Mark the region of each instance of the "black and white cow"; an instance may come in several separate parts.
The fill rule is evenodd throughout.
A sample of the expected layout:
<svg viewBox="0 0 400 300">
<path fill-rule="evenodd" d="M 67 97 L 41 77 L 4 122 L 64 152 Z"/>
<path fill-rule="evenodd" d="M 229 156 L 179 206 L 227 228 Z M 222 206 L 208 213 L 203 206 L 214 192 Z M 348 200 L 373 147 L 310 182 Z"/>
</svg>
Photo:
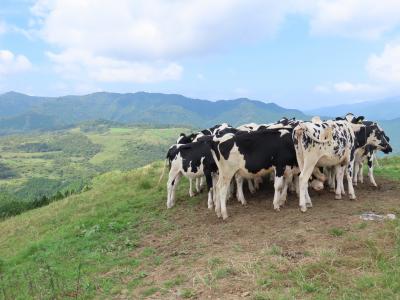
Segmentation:
<svg viewBox="0 0 400 300">
<path fill-rule="evenodd" d="M 226 206 L 227 194 L 230 183 L 233 177 L 237 174 L 244 178 L 252 178 L 265 175 L 275 169 L 276 174 L 274 184 L 275 192 L 273 205 L 275 209 L 279 210 L 285 196 L 285 180 L 292 176 L 292 170 L 297 167 L 296 155 L 291 136 L 291 132 L 287 129 L 280 129 L 268 130 L 257 131 L 234 134 L 228 134 L 220 138 L 214 137 L 212 144 L 213 155 L 219 171 L 219 175 L 217 185 L 216 209 L 217 216 L 226 219 L 228 216 Z"/>
<path fill-rule="evenodd" d="M 308 185 L 308 181 L 315 167 L 326 166 L 333 166 L 337 167 L 336 174 L 338 182 L 342 181 L 343 174 L 346 173 L 348 181 L 349 196 L 351 200 L 356 198 L 351 178 L 353 169 L 355 144 L 355 138 L 354 131 L 359 130 L 359 125 L 349 123 L 348 121 L 330 121 L 323 122 L 304 122 L 299 124 L 293 131 L 293 139 L 300 171 L 299 182 L 300 196 L 299 203 L 301 211 L 305 212 L 311 201 L 306 196 Z M 336 191 L 336 197 L 340 199 L 341 195 L 340 185 L 338 183 Z"/>
<path fill-rule="evenodd" d="M 294 130 L 293 135 L 297 158 L 301 172 L 299 180 L 300 196 L 300 208 L 304 213 L 307 209 L 306 193 L 308 179 L 316 165 L 318 166 L 334 167 L 337 185 L 335 191 L 335 199 L 341 199 L 342 192 L 344 192 L 343 181 L 344 174 L 346 174 L 350 199 L 356 199 L 352 182 L 355 153 L 357 146 L 356 134 L 364 136 L 367 144 L 376 146 L 387 150 L 391 149 L 387 142 L 380 131 L 376 130 L 376 126 L 368 128 L 361 122 L 364 117 L 353 118 L 353 116 L 346 116 L 346 120 L 342 120 L 321 122 L 304 122 L 299 124 Z"/>
<path fill-rule="evenodd" d="M 378 149 L 374 146 L 370 145 L 366 145 L 366 146 L 360 149 L 356 150 L 355 155 L 354 170 L 353 179 L 353 183 L 355 186 L 359 183 L 357 182 L 364 183 L 363 174 L 363 170 L 364 162 L 367 161 L 368 167 L 368 175 L 370 183 L 374 186 L 377 187 L 377 186 L 373 173 L 373 166 L 375 157 L 375 153 Z"/>
<path fill-rule="evenodd" d="M 373 161 L 375 156 L 374 153 L 379 150 L 386 154 L 392 152 L 392 148 L 389 143 L 390 139 L 385 133 L 383 129 L 375 122 L 369 121 L 363 121 L 362 124 L 364 125 L 359 132 L 356 132 L 356 146 L 355 157 L 354 170 L 353 181 L 356 186 L 358 177 L 363 182 L 363 177 L 362 170 L 364 161 L 367 160 L 369 169 L 368 173 L 370 181 L 373 186 L 377 186 L 373 174 Z"/>
<path fill-rule="evenodd" d="M 234 128 L 230 125 L 226 123 L 222 123 L 224 124 L 219 124 L 212 127 L 208 129 L 204 129 L 198 132 L 189 134 L 188 135 L 181 133 L 177 140 L 176 145 L 171 146 L 171 148 L 177 145 L 182 144 L 186 144 L 196 142 L 203 137 L 210 136 L 221 136 L 226 133 L 236 133 L 238 130 Z M 196 193 L 200 193 L 203 186 L 203 180 L 204 176 L 195 177 L 195 183 Z M 192 197 L 196 194 L 193 191 L 193 177 L 189 175 L 189 196 Z"/>
<path fill-rule="evenodd" d="M 217 172 L 217 166 L 214 161 L 211 151 L 210 145 L 208 143 L 200 142 L 194 142 L 192 143 L 175 145 L 170 148 L 167 154 L 167 159 L 169 163 L 169 176 L 167 184 L 167 207 L 169 208 L 173 207 L 175 200 L 175 194 L 176 188 L 182 176 L 188 177 L 189 179 L 193 179 L 205 176 L 208 190 L 208 207 L 212 209 L 213 203 L 213 179 L 215 182 L 215 176 Z"/>
</svg>

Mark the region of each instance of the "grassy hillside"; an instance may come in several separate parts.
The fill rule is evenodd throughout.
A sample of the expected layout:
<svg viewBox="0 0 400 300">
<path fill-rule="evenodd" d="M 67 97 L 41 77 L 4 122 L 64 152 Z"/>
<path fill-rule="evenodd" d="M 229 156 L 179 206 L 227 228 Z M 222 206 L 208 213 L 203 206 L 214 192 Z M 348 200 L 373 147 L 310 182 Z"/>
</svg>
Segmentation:
<svg viewBox="0 0 400 300">
<path fill-rule="evenodd" d="M 374 172 L 376 175 L 385 177 L 390 179 L 399 180 L 400 180 L 400 159 L 399 155 L 394 157 L 386 157 L 379 160 L 378 163 L 375 163 Z"/>
<path fill-rule="evenodd" d="M 54 98 L 44 97 L 33 97 L 13 92 L 0 95 L 0 134 L 6 134 L 41 129 L 46 130 L 50 127 L 57 128 L 85 121 L 104 119 L 128 124 L 182 124 L 186 126 L 197 126 L 204 128 L 223 122 L 229 122 L 234 125 L 250 122 L 258 122 L 263 123 L 275 121 L 284 116 L 296 117 L 302 119 L 308 118 L 298 110 L 283 108 L 273 103 L 267 103 L 246 99 L 238 99 L 227 101 L 218 101 L 214 102 L 190 98 L 174 94 L 148 93 L 143 92 L 123 94 L 102 92 L 81 96 L 67 96 Z"/>
<path fill-rule="evenodd" d="M 60 198 L 62 194 L 80 191 L 86 186 L 90 185 L 91 179 L 98 174 L 113 170 L 128 170 L 139 167 L 163 158 L 168 148 L 176 139 L 179 133 L 187 130 L 180 128 L 158 129 L 130 127 L 113 127 L 106 122 L 86 123 L 68 130 L 29 135 L 0 136 L 0 189 L 1 193 L 0 206 L 0 217 L 7 211 L 6 207 L 12 206 L 17 200 L 19 205 L 14 210 L 24 209 L 19 204 L 27 204 L 44 196 Z"/>
<path fill-rule="evenodd" d="M 91 190 L 4 221 L 0 223 L 0 299 L 23 299 L 114 298 L 208 298 L 232 299 L 233 295 L 254 299 L 289 298 L 318 299 L 338 298 L 343 299 L 396 299 L 400 292 L 400 221 L 367 223 L 359 220 L 357 215 L 361 209 L 377 209 L 393 211 L 394 199 L 387 204 L 374 201 L 316 201 L 316 207 L 307 214 L 299 213 L 295 202 L 279 214 L 280 225 L 272 220 L 279 215 L 265 208 L 264 195 L 260 206 L 252 207 L 252 200 L 247 211 L 238 205 L 233 216 L 226 222 L 217 221 L 213 212 L 207 212 L 205 194 L 188 200 L 186 180 L 179 188 L 177 208 L 165 210 L 165 186 L 156 186 L 162 163 L 154 163 L 150 166 L 127 172 L 112 172 L 97 177 Z M 327 219 L 321 223 L 324 214 Z M 267 227 L 276 224 L 277 228 Z"/>
</svg>

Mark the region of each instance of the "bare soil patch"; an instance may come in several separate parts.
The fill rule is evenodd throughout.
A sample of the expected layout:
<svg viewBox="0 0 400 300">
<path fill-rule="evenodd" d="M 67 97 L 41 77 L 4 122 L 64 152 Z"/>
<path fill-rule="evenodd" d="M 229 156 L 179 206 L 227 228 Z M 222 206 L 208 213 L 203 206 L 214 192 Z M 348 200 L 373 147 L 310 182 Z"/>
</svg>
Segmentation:
<svg viewBox="0 0 400 300">
<path fill-rule="evenodd" d="M 386 222 L 360 221 L 359 214 L 369 211 L 382 214 L 395 213 L 399 218 L 400 206 L 400 191 L 398 182 L 378 178 L 379 188 L 374 188 L 365 183 L 356 187 L 357 200 L 351 202 L 346 195 L 340 200 L 334 200 L 334 194 L 326 190 L 319 193 L 310 191 L 314 207 L 303 213 L 299 211 L 297 198 L 290 193 L 288 203 L 279 213 L 272 210 L 273 186 L 265 187 L 255 195 L 246 194 L 249 205 L 244 207 L 234 199 L 228 203 L 229 218 L 225 221 L 217 218 L 214 212 L 206 209 L 207 195 L 203 193 L 190 200 L 185 191 L 180 194 L 175 207 L 169 212 L 170 226 L 174 226 L 174 230 L 163 230 L 164 224 L 158 224 L 135 251 L 132 255 L 143 262 L 137 272 L 142 272 L 144 278 L 142 284 L 127 294 L 119 294 L 116 298 L 177 299 L 185 298 L 208 299 L 264 299 L 280 297 L 313 298 L 314 292 L 319 291 L 330 297 L 336 296 L 342 285 L 357 289 L 356 278 L 377 272 L 374 262 L 374 255 L 387 255 L 394 248 L 394 238 L 385 230 Z M 147 256 L 142 254 L 150 251 L 154 254 Z"/>
</svg>

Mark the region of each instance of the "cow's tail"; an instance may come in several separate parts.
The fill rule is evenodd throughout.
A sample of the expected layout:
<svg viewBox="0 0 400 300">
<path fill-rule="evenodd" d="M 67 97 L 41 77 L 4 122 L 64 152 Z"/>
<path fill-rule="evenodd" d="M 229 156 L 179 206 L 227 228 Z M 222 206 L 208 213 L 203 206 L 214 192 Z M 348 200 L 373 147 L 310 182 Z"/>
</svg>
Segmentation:
<svg viewBox="0 0 400 300">
<path fill-rule="evenodd" d="M 165 159 L 165 161 L 162 173 L 161 174 L 159 180 L 157 184 L 158 187 L 161 182 L 164 176 L 165 171 L 168 163 L 169 163 L 169 159 L 167 159 L 169 158 Z"/>
<path fill-rule="evenodd" d="M 296 155 L 297 160 L 299 167 L 300 172 L 304 171 L 303 170 L 304 164 L 304 153 L 305 151 L 304 146 L 302 140 L 303 140 L 304 128 L 303 128 L 299 126 L 295 128 L 292 134 L 292 138 L 293 138 Z"/>
</svg>

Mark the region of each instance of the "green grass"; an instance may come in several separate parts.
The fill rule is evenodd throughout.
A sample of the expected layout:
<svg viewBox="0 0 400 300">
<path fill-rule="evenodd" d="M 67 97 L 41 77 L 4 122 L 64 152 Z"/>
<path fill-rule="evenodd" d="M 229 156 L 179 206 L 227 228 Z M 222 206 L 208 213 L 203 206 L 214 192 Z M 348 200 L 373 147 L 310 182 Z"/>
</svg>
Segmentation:
<svg viewBox="0 0 400 300">
<path fill-rule="evenodd" d="M 0 217 L 14 215 L 35 206 L 31 202 L 37 201 L 45 196 L 49 198 L 54 197 L 59 193 L 76 193 L 91 185 L 91 179 L 101 173 L 116 170 L 128 170 L 143 166 L 153 161 L 163 159 L 169 146 L 175 141 L 180 132 L 186 132 L 184 128 L 170 128 L 162 129 L 127 127 L 121 128 L 107 127 L 95 124 L 88 129 L 86 125 L 66 130 L 39 134 L 6 136 L 0 137 L 0 192 L 3 196 L 0 200 Z M 140 180 L 140 188 L 145 190 L 151 187 L 148 180 L 145 178 Z M 6 195 L 9 199 L 4 199 Z"/>
<path fill-rule="evenodd" d="M 378 160 L 378 164 L 375 163 L 374 173 L 378 176 L 382 176 L 389 179 L 400 180 L 400 156 L 390 156 Z"/>
<path fill-rule="evenodd" d="M 340 228 L 333 228 L 329 230 L 329 234 L 335 237 L 339 237 L 343 235 L 344 235 L 345 231 L 344 229 Z"/>
<path fill-rule="evenodd" d="M 112 294 L 116 287 L 124 285 L 118 278 L 131 275 L 137 286 L 146 277 L 145 273 L 135 273 L 142 260 L 154 260 L 157 254 L 154 248 L 145 248 L 138 254 L 138 258 L 133 258 L 131 254 L 135 252 L 142 235 L 150 231 L 152 222 L 164 220 L 168 226 L 167 212 L 164 208 L 164 191 L 155 187 L 148 189 L 140 189 L 140 178 L 147 177 L 152 186 L 155 185 L 160 171 L 159 164 L 126 173 L 113 172 L 100 176 L 94 181 L 92 190 L 23 214 L 3 221 L 0 227 L 0 261 L 2 262 L 0 272 L 0 291 L 5 291 L 7 298 L 24 299 L 32 297 L 53 297 L 62 298 L 75 293 L 78 288 L 80 298 L 91 298 L 101 290 L 103 294 Z M 111 270 L 117 274 L 105 275 Z"/>
<path fill-rule="evenodd" d="M 152 278 L 157 271 L 173 266 L 173 259 L 170 252 L 162 254 L 160 249 L 149 244 L 143 239 L 148 235 L 172 233 L 176 229 L 172 215 L 177 210 L 165 210 L 165 186 L 156 186 L 162 167 L 162 162 L 157 162 L 145 167 L 125 172 L 115 171 L 95 177 L 91 190 L 5 220 L 0 223 L 0 299 L 85 299 L 98 298 L 102 299 L 117 298 L 126 291 L 128 296 L 152 297 L 178 295 L 182 298 L 202 297 L 193 278 L 203 277 L 206 291 L 230 283 L 245 281 L 253 299 L 397 299 L 400 294 L 400 220 L 386 222 L 368 235 L 352 239 L 347 229 L 335 227 L 328 231 L 323 238 L 331 236 L 339 243 L 345 243 L 358 248 L 352 257 L 335 250 L 309 254 L 305 259 L 306 263 L 294 263 L 286 257 L 284 249 L 276 245 L 265 246 L 257 257 L 246 254 L 244 261 L 237 261 L 235 256 L 225 256 L 223 251 L 205 260 L 203 266 L 180 265 L 187 272 L 180 270 L 178 274 L 173 271 L 167 281 L 155 282 Z M 178 198 L 187 194 L 187 183 L 183 180 L 178 190 Z M 354 225 L 357 232 L 367 231 L 374 225 Z M 199 198 L 193 198 L 186 206 L 189 211 Z M 188 271 L 199 270 L 198 276 Z M 191 256 L 190 251 L 183 256 Z M 234 252 L 240 255 L 244 251 Z M 205 269 L 209 273 L 200 273 Z"/>
</svg>

